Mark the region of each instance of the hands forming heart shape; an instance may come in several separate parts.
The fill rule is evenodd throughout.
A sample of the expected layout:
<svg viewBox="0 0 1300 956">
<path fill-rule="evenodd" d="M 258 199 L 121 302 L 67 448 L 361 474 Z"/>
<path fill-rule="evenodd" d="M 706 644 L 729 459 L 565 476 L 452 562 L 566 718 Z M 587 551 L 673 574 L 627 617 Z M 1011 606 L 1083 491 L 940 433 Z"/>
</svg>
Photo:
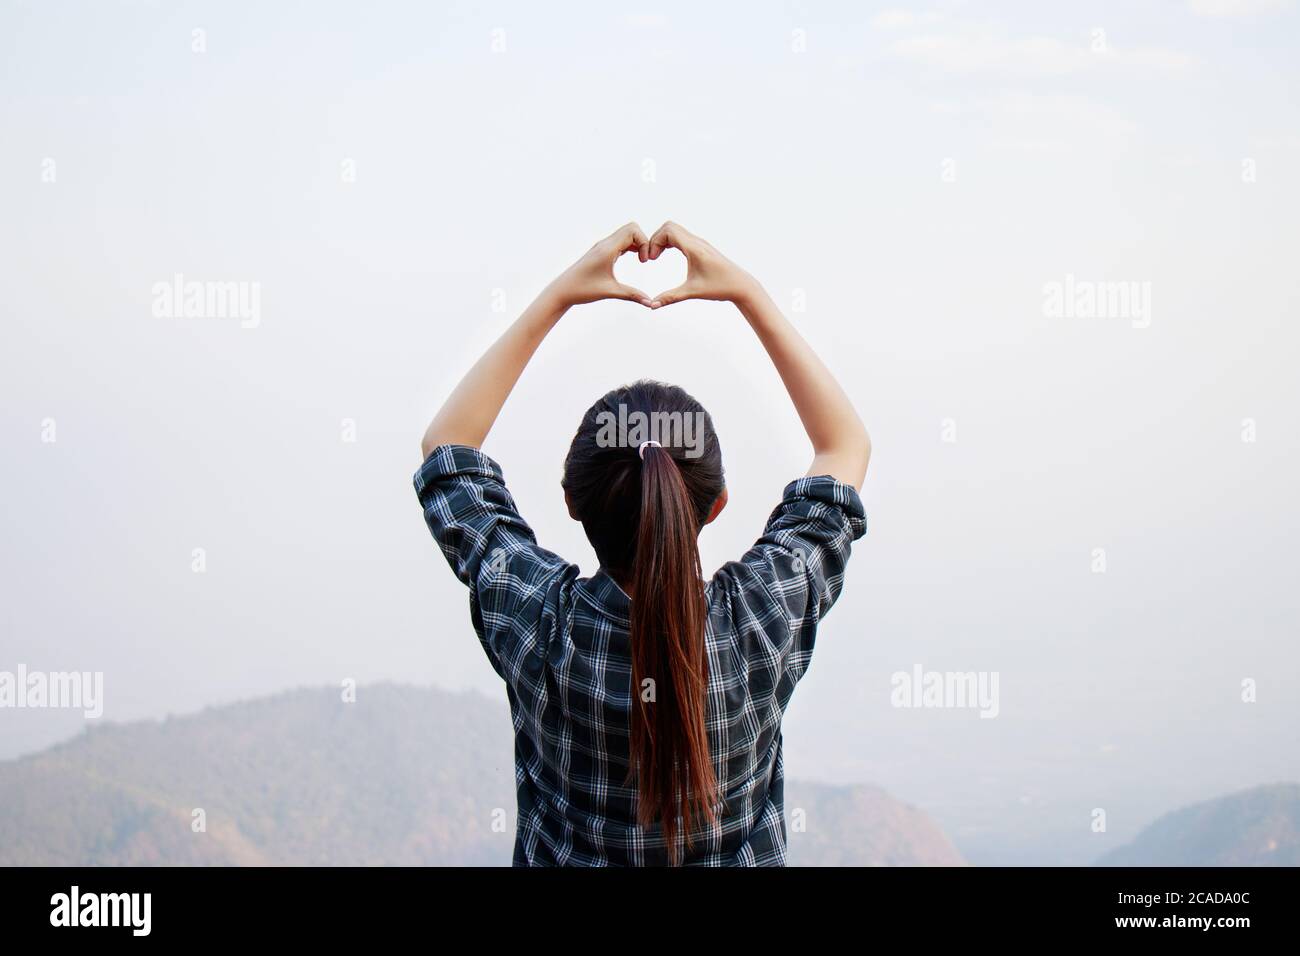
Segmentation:
<svg viewBox="0 0 1300 956">
<path fill-rule="evenodd" d="M 664 223 L 649 239 L 635 222 L 629 223 L 595 244 L 587 253 L 552 284 L 552 289 L 564 305 L 574 305 L 614 298 L 637 302 L 652 309 L 690 299 L 734 301 L 749 292 L 755 283 L 751 277 L 705 241 L 671 221 Z M 641 263 L 656 260 L 668 248 L 678 249 L 687 259 L 687 276 L 682 284 L 652 297 L 634 287 L 621 282 L 613 274 L 614 263 L 626 253 L 636 252 Z"/>
</svg>

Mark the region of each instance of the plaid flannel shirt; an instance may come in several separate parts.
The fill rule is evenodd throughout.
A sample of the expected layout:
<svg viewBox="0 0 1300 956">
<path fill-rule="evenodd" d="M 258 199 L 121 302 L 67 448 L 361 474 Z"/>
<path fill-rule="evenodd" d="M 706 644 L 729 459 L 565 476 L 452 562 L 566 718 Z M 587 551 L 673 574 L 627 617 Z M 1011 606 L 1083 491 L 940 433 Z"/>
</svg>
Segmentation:
<svg viewBox="0 0 1300 956">
<path fill-rule="evenodd" d="M 605 571 L 579 578 L 579 568 L 537 545 L 534 534 L 517 510 L 496 461 L 470 446 L 445 445 L 435 449 L 415 474 L 414 484 L 429 529 L 457 576 L 469 586 L 472 623 L 491 663 L 506 685 L 514 729 L 518 812 L 514 865 L 663 865 L 669 861 L 660 826 L 637 825 L 635 784 L 628 786 L 631 664 L 628 644 L 630 599 Z M 724 806 L 717 825 L 698 827 L 683 862 L 698 865 L 784 865 L 786 852 L 781 721 L 794 687 L 810 663 L 817 625 L 839 595 L 852 542 L 866 531 L 865 515 L 856 489 L 826 475 L 791 481 L 759 540 L 740 560 L 725 564 L 707 583 L 708 735 Z"/>
</svg>

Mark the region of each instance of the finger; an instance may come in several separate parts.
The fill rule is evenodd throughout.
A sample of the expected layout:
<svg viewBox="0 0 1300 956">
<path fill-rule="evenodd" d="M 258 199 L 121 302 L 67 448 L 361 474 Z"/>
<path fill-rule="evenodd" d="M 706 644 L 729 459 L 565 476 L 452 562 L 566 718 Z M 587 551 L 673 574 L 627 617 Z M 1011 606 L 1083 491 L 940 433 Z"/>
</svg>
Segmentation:
<svg viewBox="0 0 1300 956">
<path fill-rule="evenodd" d="M 668 290 L 657 295 L 649 303 L 650 309 L 655 309 L 695 297 L 694 291 L 689 284 L 683 284 L 675 288 Z"/>
<path fill-rule="evenodd" d="M 609 295 L 610 298 L 614 298 L 637 302 L 647 307 L 651 307 L 651 299 L 646 293 L 634 287 L 620 283 L 616 283 Z"/>
<path fill-rule="evenodd" d="M 620 254 L 632 251 L 636 251 L 641 262 L 647 261 L 649 253 L 649 241 L 643 231 L 637 223 L 631 221 L 614 234 Z"/>
<path fill-rule="evenodd" d="M 682 248 L 680 244 L 680 228 L 675 223 L 668 221 L 663 224 L 649 240 L 649 259 L 656 259 L 665 248 Z"/>
<path fill-rule="evenodd" d="M 649 258 L 649 240 L 639 226 L 635 226 L 631 239 L 632 246 L 629 248 L 635 248 L 638 254 L 639 261 L 645 263 Z"/>
</svg>

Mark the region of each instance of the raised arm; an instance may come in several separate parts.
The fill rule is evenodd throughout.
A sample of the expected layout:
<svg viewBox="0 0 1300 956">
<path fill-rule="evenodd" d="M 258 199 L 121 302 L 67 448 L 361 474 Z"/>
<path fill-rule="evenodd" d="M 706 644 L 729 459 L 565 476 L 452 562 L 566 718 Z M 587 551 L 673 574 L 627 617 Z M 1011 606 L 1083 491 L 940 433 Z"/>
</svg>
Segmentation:
<svg viewBox="0 0 1300 956">
<path fill-rule="evenodd" d="M 666 223 L 649 239 L 649 258 L 656 259 L 666 247 L 678 248 L 688 260 L 688 277 L 681 286 L 659 295 L 649 304 L 653 309 L 687 299 L 707 299 L 733 302 L 751 325 L 774 364 L 794 404 L 814 449 L 814 457 L 808 475 L 829 475 L 861 489 L 872 450 L 868 433 L 843 389 L 793 325 L 782 314 L 759 282 L 707 243 L 672 222 Z"/>
<path fill-rule="evenodd" d="M 595 244 L 582 258 L 552 282 L 469 370 L 427 428 L 420 446 L 425 459 L 440 445 L 455 444 L 480 448 L 525 367 L 542 341 L 571 306 L 611 298 L 625 299 L 649 306 L 651 299 L 638 289 L 619 283 L 613 276 L 613 264 L 623 253 L 635 251 L 643 263 L 648 257 L 648 241 L 638 225 L 630 223 Z"/>
</svg>

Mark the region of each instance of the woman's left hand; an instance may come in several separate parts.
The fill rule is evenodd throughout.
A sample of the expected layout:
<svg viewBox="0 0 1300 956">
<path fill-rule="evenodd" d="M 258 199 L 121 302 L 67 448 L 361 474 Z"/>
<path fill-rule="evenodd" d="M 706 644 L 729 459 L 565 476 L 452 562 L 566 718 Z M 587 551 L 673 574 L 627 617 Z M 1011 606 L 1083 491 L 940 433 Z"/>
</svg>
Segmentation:
<svg viewBox="0 0 1300 956">
<path fill-rule="evenodd" d="M 651 298 L 640 290 L 619 282 L 613 274 L 614 263 L 626 252 L 636 252 L 641 262 L 647 261 L 649 256 L 649 241 L 637 223 L 628 223 L 607 237 L 597 242 L 587 253 L 550 284 L 547 292 L 563 307 L 609 299 L 620 299 L 637 302 L 649 308 Z"/>
</svg>

